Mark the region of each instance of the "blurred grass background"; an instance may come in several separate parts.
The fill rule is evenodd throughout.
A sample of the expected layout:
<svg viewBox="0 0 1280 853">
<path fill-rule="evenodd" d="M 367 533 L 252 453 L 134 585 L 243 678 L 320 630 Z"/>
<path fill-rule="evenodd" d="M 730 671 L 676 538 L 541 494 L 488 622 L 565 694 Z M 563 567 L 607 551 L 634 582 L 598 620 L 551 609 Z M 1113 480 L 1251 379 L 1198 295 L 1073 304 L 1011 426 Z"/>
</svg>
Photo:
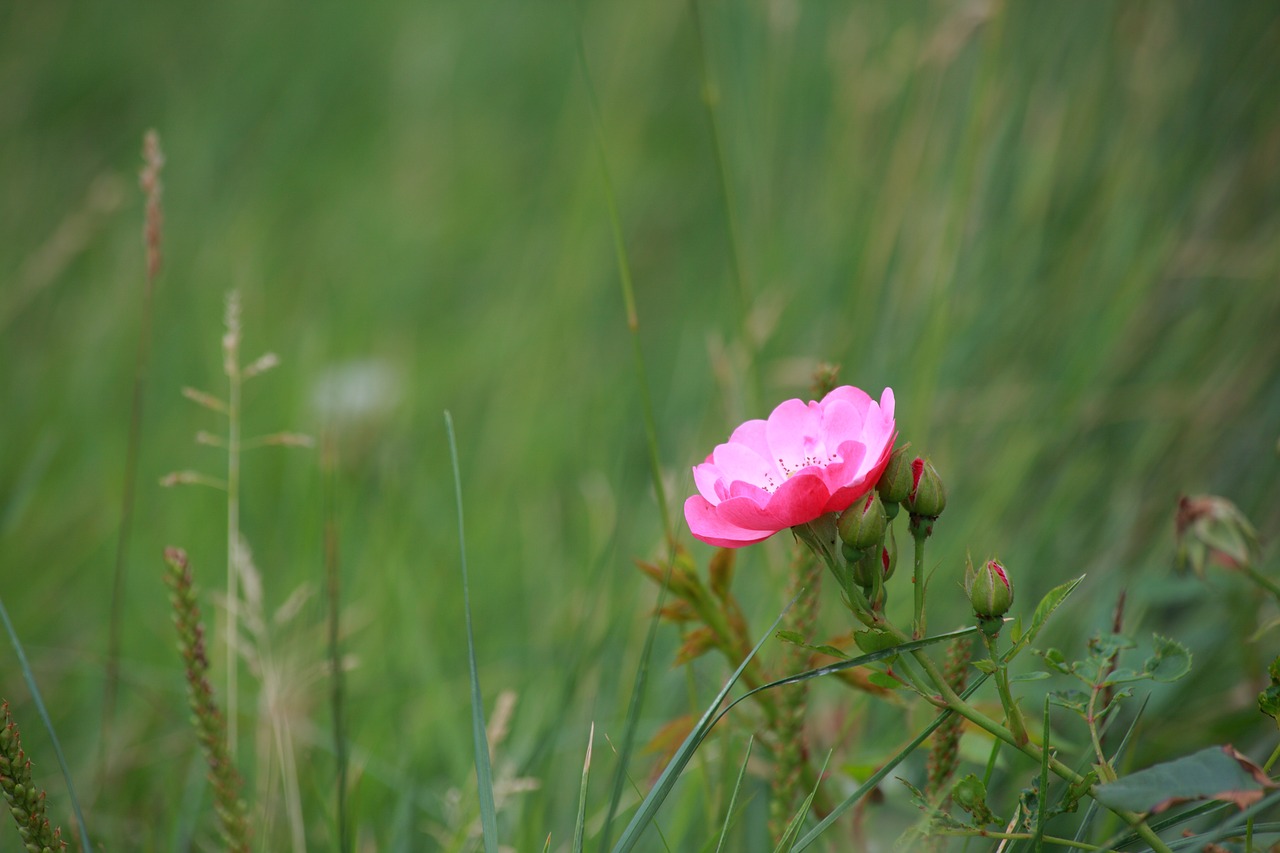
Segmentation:
<svg viewBox="0 0 1280 853">
<path fill-rule="evenodd" d="M 203 794 L 161 582 L 161 547 L 185 545 L 205 591 L 222 588 L 225 534 L 221 495 L 154 485 L 174 468 L 219 469 L 221 456 L 190 437 L 222 425 L 178 395 L 184 384 L 221 391 L 219 338 L 226 292 L 245 298 L 246 355 L 278 351 L 284 365 L 246 388 L 246 433 L 333 430 L 342 455 L 336 493 L 344 593 L 359 834 L 366 849 L 434 849 L 427 827 L 449 823 L 449 787 L 467 788 L 470 765 L 455 519 L 442 409 L 458 424 L 482 682 L 488 699 L 509 688 L 520 698 L 499 762 L 543 784 L 503 807 L 504 839 L 521 851 L 568 841 L 588 724 L 617 738 L 653 594 L 630 560 L 658 553 L 661 538 L 578 40 L 600 99 L 603 141 L 635 278 L 640 330 L 675 507 L 692 486 L 687 470 L 740 421 L 806 391 L 817 360 L 842 363 L 842 379 L 872 391 L 896 388 L 901 436 L 934 457 L 952 495 L 932 549 L 938 628 L 964 618 L 949 597 L 966 548 L 1009 564 L 1022 606 L 1071 575 L 1090 576 L 1053 640 L 1077 651 L 1126 587 L 1134 632 L 1169 631 L 1196 651 L 1196 675 L 1155 699 L 1142 761 L 1225 739 L 1250 746 L 1267 734 L 1248 687 L 1277 650 L 1273 636 L 1244 645 L 1257 610 L 1242 578 L 1215 575 L 1205 584 L 1172 574 L 1171 512 L 1180 492 L 1212 491 L 1234 499 L 1267 535 L 1280 527 L 1276 487 L 1280 388 L 1280 16 L 1272 3 L 852 4 L 785 1 L 686 4 L 336 3 L 212 6 L 54 2 L 8 5 L 0 33 L 0 581 L 92 810 L 91 827 L 115 849 L 184 849 Z M 159 129 L 165 150 L 165 267 L 158 290 L 127 596 L 121 710 L 108 746 L 111 785 L 95 786 L 107 621 L 144 272 L 137 154 L 145 128 Z M 322 576 L 323 483 L 314 451 L 259 450 L 245 458 L 243 523 L 273 607 Z M 297 661 L 287 711 L 306 753 L 303 775 L 313 847 L 335 847 L 325 686 L 312 671 L 321 659 L 323 604 L 317 596 L 281 632 L 280 657 Z M 742 554 L 738 589 L 762 628 L 778 609 L 786 543 Z M 0 679 L 60 814 L 66 803 L 12 654 L 4 653 Z M 688 707 L 684 674 L 663 668 L 679 638 L 665 628 L 640 737 Z M 383 391 L 363 414 L 315 404 L 352 364 Z M 665 828 L 675 850 L 715 837 L 698 807 L 672 803 Z M 599 742 L 593 805 L 603 810 L 611 757 Z M 696 670 L 708 691 L 726 672 L 712 660 Z M 739 750 L 715 755 L 733 773 Z M 848 702 L 834 687 L 814 701 Z"/>
</svg>

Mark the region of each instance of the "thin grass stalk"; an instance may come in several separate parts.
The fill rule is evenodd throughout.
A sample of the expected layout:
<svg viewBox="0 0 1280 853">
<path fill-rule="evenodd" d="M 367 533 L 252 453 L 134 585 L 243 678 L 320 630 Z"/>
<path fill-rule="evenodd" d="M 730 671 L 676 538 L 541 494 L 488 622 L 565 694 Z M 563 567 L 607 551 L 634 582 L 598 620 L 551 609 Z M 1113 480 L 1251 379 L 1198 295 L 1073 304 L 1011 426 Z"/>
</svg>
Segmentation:
<svg viewBox="0 0 1280 853">
<path fill-rule="evenodd" d="M 344 678 L 340 641 L 340 584 L 336 500 L 337 441 L 332 432 L 326 431 L 321 458 L 324 475 L 324 553 L 328 615 L 328 654 L 330 670 L 330 701 L 336 768 L 336 817 L 340 853 L 351 853 L 352 848 L 347 799 L 348 758 L 344 721 L 345 715 Z"/>
<path fill-rule="evenodd" d="M 499 849 L 490 755 L 476 659 L 466 556 L 466 546 L 460 473 L 453 422 L 450 412 L 444 411 L 444 417 L 447 429 L 454 479 L 460 546 L 460 564 L 462 580 L 470 680 L 473 742 L 476 766 L 478 795 L 483 841 L 486 853 L 498 853 Z"/>
<path fill-rule="evenodd" d="M 594 140 L 606 199 L 628 328 L 631 339 L 645 427 L 652 481 L 668 548 L 668 573 L 659 591 L 633 682 L 609 806 L 601 835 L 600 851 L 608 850 L 611 839 L 611 827 L 621 799 L 647 685 L 648 672 L 675 554 L 676 541 L 668 502 L 662 478 L 656 424 L 639 331 L 639 320 L 635 302 L 630 263 L 623 235 L 604 142 L 600 112 L 580 26 L 578 36 L 578 55 L 592 120 Z"/>
<path fill-rule="evenodd" d="M 15 650 L 24 679 L 29 689 L 38 714 L 48 734 L 66 784 L 68 794 L 76 820 L 82 853 L 92 853 L 87 827 L 67 762 L 23 647 L 20 642 L 2 598 L 0 598 L 0 618 Z"/>
<path fill-rule="evenodd" d="M 136 490 L 137 473 L 141 442 L 141 426 L 150 357 L 154 288 L 162 266 L 163 219 L 161 172 L 165 162 L 157 132 L 151 129 L 144 135 L 143 154 L 144 165 L 139 175 L 139 183 L 147 201 L 143 233 L 147 259 L 140 327 L 136 343 L 134 378 L 131 401 L 124 476 L 121 500 L 110 608 L 102 717 L 100 781 L 105 786 L 108 761 L 107 750 L 113 741 L 109 732 L 114 722 L 119 684 L 119 661 L 122 642 L 122 611 Z"/>
<path fill-rule="evenodd" d="M 754 735 L 748 741 L 747 748 L 734 785 L 726 812 L 723 827 L 714 853 L 722 853 L 723 847 L 729 831 L 738 797 L 750 758 L 754 742 Z"/>
<path fill-rule="evenodd" d="M 228 296 L 226 311 L 226 332 L 223 337 L 224 371 L 228 379 L 227 417 L 228 423 L 226 492 L 227 496 L 227 556 L 225 622 L 227 717 L 226 735 L 229 755 L 233 761 L 237 753 L 238 727 L 238 669 L 237 636 L 239 623 L 238 602 L 238 571 L 237 562 L 240 542 L 239 523 L 241 373 L 239 363 L 239 347 L 241 335 L 239 295 L 233 290 Z"/>
</svg>

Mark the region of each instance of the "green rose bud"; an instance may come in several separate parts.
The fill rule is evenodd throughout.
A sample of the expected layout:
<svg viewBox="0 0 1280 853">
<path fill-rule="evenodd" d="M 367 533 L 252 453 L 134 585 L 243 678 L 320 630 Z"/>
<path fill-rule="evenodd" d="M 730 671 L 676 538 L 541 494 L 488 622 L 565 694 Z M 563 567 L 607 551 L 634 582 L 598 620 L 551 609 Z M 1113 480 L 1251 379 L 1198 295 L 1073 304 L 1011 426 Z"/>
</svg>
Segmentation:
<svg viewBox="0 0 1280 853">
<path fill-rule="evenodd" d="M 864 589 L 870 589 L 875 584 L 877 572 L 883 579 L 883 565 L 881 556 L 876 549 L 868 549 L 861 552 L 857 561 L 849 564 L 852 580 Z"/>
<path fill-rule="evenodd" d="M 876 490 L 886 507 L 895 506 L 905 500 L 910 492 L 912 483 L 911 467 L 911 459 L 908 455 L 909 445 L 904 445 L 893 452 L 876 486 Z"/>
<path fill-rule="evenodd" d="M 898 552 L 895 535 L 891 527 L 889 528 L 887 537 L 885 538 L 882 556 L 884 567 L 884 580 L 888 581 L 895 571 L 898 557 Z"/>
<path fill-rule="evenodd" d="M 837 527 L 841 540 L 848 546 L 859 551 L 875 547 L 883 538 L 887 523 L 884 506 L 876 492 L 872 491 L 864 498 L 858 499 L 839 516 Z"/>
<path fill-rule="evenodd" d="M 975 570 L 970 562 L 966 567 L 964 588 L 976 616 L 983 621 L 998 620 L 1008 612 L 1013 600 L 1013 591 L 1004 567 L 997 560 L 989 560 L 980 568 Z"/>
<path fill-rule="evenodd" d="M 904 502 L 906 509 L 914 516 L 929 518 L 938 518 L 946 505 L 946 488 L 931 461 L 917 457 L 910 463 L 911 485 Z"/>
</svg>

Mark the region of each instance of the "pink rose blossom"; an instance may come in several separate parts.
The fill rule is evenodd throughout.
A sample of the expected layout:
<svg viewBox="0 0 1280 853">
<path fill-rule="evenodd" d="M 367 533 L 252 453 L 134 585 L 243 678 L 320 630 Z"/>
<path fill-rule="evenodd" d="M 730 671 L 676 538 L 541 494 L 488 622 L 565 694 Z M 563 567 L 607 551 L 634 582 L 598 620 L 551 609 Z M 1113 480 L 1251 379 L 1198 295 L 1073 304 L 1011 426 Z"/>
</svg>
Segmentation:
<svg viewBox="0 0 1280 853">
<path fill-rule="evenodd" d="M 692 468 L 698 493 L 686 499 L 685 518 L 695 539 L 720 547 L 740 547 L 762 541 L 780 530 L 809 522 L 827 513 L 841 512 L 874 487 L 889 459 L 896 436 L 893 391 L 886 387 L 878 404 L 859 388 L 844 385 L 828 393 L 821 402 L 785 401 L 775 408 L 767 420 L 751 420 L 736 428 L 728 442 L 717 446 L 705 462 Z"/>
</svg>

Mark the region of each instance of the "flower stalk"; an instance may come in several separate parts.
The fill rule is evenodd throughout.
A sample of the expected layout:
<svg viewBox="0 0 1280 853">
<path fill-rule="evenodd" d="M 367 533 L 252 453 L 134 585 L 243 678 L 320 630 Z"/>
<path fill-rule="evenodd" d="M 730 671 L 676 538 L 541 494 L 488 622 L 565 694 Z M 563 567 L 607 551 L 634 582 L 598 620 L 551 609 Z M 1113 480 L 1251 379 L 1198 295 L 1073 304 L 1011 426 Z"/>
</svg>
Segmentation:
<svg viewBox="0 0 1280 853">
<path fill-rule="evenodd" d="M 166 548 L 165 559 L 169 569 L 165 579 L 170 588 L 174 622 L 179 636 L 179 647 L 185 663 L 188 698 L 201 748 L 209 766 L 208 777 L 213 789 L 221 835 L 230 853 L 247 853 L 250 849 L 247 807 L 240 795 L 243 783 L 228 748 L 226 719 L 218 709 L 208 677 L 209 663 L 191 569 L 185 552 L 177 548 Z"/>
</svg>

